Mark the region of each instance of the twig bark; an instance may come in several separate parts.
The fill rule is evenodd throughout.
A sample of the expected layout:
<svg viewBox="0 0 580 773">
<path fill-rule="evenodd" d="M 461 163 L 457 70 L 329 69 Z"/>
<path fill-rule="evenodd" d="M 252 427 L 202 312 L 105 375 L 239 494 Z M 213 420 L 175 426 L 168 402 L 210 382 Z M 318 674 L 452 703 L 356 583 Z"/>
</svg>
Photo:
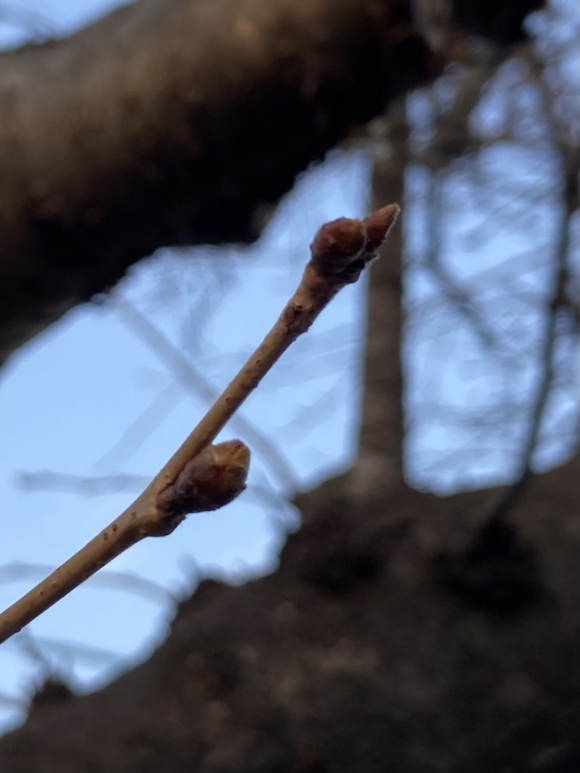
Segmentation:
<svg viewBox="0 0 580 773">
<path fill-rule="evenodd" d="M 154 352 L 164 359 L 174 371 L 179 380 L 196 391 L 211 404 L 219 396 L 219 392 L 196 370 L 184 355 L 124 296 L 117 291 L 114 295 L 114 304 L 122 320 L 148 344 Z M 254 425 L 238 414 L 232 418 L 238 430 L 262 456 L 285 488 L 291 493 L 297 489 L 297 481 L 290 464 L 279 449 Z"/>
<path fill-rule="evenodd" d="M 367 264 L 372 260 L 398 215 L 399 207 L 393 204 L 376 211 L 363 220 L 341 218 L 321 227 L 311 246 L 312 257 L 307 265 L 301 282 L 272 329 L 226 389 L 217 399 L 189 436 L 133 504 L 91 541 L 44 580 L 0 615 L 0 643 L 10 637 L 118 555 L 145 537 L 166 535 L 172 532 L 188 513 L 217 509 L 231 501 L 244 489 L 249 463 L 249 449 L 240 441 L 236 440 L 216 445 L 210 445 L 222 428 L 292 342 L 309 328 L 316 317 L 342 287 L 356 281 Z"/>
</svg>

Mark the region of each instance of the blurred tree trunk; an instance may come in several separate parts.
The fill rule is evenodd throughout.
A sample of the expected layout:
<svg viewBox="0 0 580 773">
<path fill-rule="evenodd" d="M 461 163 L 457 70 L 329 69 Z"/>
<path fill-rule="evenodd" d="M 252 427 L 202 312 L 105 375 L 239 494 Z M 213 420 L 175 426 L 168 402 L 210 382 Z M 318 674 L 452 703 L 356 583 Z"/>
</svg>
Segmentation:
<svg viewBox="0 0 580 773">
<path fill-rule="evenodd" d="M 441 498 L 402 488 L 371 504 L 345 500 L 343 479 L 333 480 L 298 498 L 305 526 L 288 540 L 275 574 L 236 588 L 207 580 L 180 606 L 167 639 L 148 661 L 92 695 L 77 697 L 60 688 L 41 692 L 24 727 L 0 739 L 0 769 L 9 773 L 76 773 L 80 771 L 142 773 L 273 773 L 383 773 L 387 769 L 403 773 L 498 773 L 576 773 L 579 760 L 579 638 L 580 572 L 578 559 L 577 496 L 580 459 L 532 480 L 512 514 L 512 528 L 483 541 L 476 516 L 499 492 L 492 490 Z"/>
<path fill-rule="evenodd" d="M 403 316 L 402 287 L 405 206 L 400 221 L 381 249 L 380 259 L 371 266 L 367 302 L 367 320 L 362 411 L 359 438 L 359 451 L 356 466 L 352 473 L 352 491 L 359 497 L 378 498 L 404 484 L 404 382 L 401 349 L 403 337 Z M 400 100 L 389 109 L 388 130 L 384 145 L 386 152 L 374 161 L 372 185 L 372 210 L 393 201 L 404 204 L 405 192 L 405 172 L 408 161 L 408 131 L 404 100 Z"/>
</svg>

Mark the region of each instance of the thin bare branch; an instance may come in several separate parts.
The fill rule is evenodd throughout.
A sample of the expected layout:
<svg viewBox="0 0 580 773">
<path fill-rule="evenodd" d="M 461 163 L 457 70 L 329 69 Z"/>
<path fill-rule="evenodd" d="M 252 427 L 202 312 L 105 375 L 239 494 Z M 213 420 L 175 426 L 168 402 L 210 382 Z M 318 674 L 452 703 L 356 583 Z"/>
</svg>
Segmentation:
<svg viewBox="0 0 580 773">
<path fill-rule="evenodd" d="M 139 475 L 126 473 L 117 473 L 99 476 L 86 476 L 63 473 L 48 470 L 29 472 L 20 472 L 16 475 L 15 482 L 18 487 L 26 492 L 41 491 L 64 491 L 84 496 L 99 496 L 137 490 L 141 489 L 151 481 L 152 476 Z"/>
<path fill-rule="evenodd" d="M 151 401 L 141 413 L 126 426 L 122 434 L 112 446 L 95 462 L 98 467 L 106 467 L 111 465 L 112 460 L 118 460 L 120 456 L 125 462 L 150 435 L 170 414 L 174 410 L 181 400 L 185 398 L 181 385 L 175 383 L 171 383 L 155 395 Z"/>
<path fill-rule="evenodd" d="M 109 665 L 112 663 L 120 663 L 123 659 L 123 654 L 102 648 L 89 645 L 83 643 L 64 640 L 55 639 L 48 637 L 35 636 L 34 641 L 37 648 L 48 651 L 51 654 L 57 655 L 60 659 L 66 662 L 76 661 L 80 660 L 98 665 Z M 25 633 L 23 632 L 15 636 L 13 640 L 18 643 Z"/>
<path fill-rule="evenodd" d="M 104 530 L 44 580 L 0 615 L 0 643 L 17 632 L 114 558 L 145 537 L 166 535 L 172 532 L 188 513 L 217 509 L 235 498 L 244 488 L 249 465 L 249 449 L 240 441 L 231 441 L 212 446 L 212 441 L 279 358 L 299 335 L 306 332 L 321 311 L 343 287 L 357 281 L 362 271 L 375 256 L 399 214 L 399 205 L 392 204 L 376 211 L 363 220 L 342 218 L 321 226 L 311 246 L 312 255 L 298 288 L 287 304 L 271 331 L 179 448 L 139 497 Z"/>
<path fill-rule="evenodd" d="M 554 358 L 557 335 L 557 318 L 561 309 L 568 307 L 567 285 L 569 276 L 568 265 L 570 246 L 571 220 L 578 206 L 578 178 L 574 166 L 570 169 L 570 152 L 562 138 L 558 120 L 554 113 L 554 101 L 550 96 L 542 65 L 533 51 L 525 51 L 525 57 L 535 78 L 549 125 L 554 146 L 558 150 L 562 169 L 563 187 L 561 198 L 561 212 L 554 261 L 554 271 L 551 292 L 546 305 L 543 343 L 539 353 L 540 374 L 532 403 L 526 436 L 522 448 L 522 453 L 515 481 L 505 492 L 494 506 L 490 520 L 496 521 L 505 517 L 524 491 L 531 473 L 532 458 L 537 448 L 542 425 L 554 378 Z"/>
<path fill-rule="evenodd" d="M 436 170 L 431 173 L 428 195 L 428 249 L 425 264 L 428 269 L 438 281 L 446 298 L 468 322 L 485 347 L 489 349 L 496 347 L 496 337 L 493 331 L 474 305 L 467 292 L 456 283 L 444 267 L 441 260 L 441 227 L 444 217 L 442 202 L 442 170 Z"/>
<path fill-rule="evenodd" d="M 162 359 L 166 362 L 181 383 L 190 389 L 194 390 L 205 400 L 212 404 L 220 394 L 157 327 L 156 327 L 123 295 L 118 291 L 113 296 L 114 305 L 121 319 Z M 282 484 L 290 493 L 298 488 L 297 480 L 291 465 L 280 450 L 257 428 L 238 413 L 232 417 L 232 423 L 240 433 L 264 459 Z"/>
<path fill-rule="evenodd" d="M 178 594 L 151 580 L 129 571 L 106 570 L 86 580 L 90 586 L 103 589 L 119 590 L 132 593 L 153 602 L 163 604 L 177 604 L 180 599 Z M 17 561 L 0 566 L 0 584 L 18 582 L 23 580 L 43 578 L 54 571 L 54 567 L 43 564 Z"/>
</svg>

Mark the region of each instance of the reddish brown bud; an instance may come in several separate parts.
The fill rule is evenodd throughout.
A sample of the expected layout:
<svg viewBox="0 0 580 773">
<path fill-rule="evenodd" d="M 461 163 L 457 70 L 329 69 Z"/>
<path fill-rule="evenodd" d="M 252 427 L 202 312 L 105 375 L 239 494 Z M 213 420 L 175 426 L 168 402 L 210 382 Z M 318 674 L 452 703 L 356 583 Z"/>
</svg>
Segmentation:
<svg viewBox="0 0 580 773">
<path fill-rule="evenodd" d="M 215 510 L 229 503 L 244 490 L 250 461 L 250 452 L 247 446 L 238 439 L 205 447 L 199 454 L 187 463 L 175 482 L 162 491 L 158 498 L 158 508 L 161 520 L 155 536 L 161 536 L 172 532 L 188 513 L 202 512 Z"/>
<path fill-rule="evenodd" d="M 363 220 L 363 225 L 366 230 L 366 235 L 367 241 L 366 250 L 370 253 L 375 253 L 386 238 L 390 230 L 395 223 L 400 212 L 400 207 L 396 204 L 391 204 L 375 211 Z"/>
<path fill-rule="evenodd" d="M 357 219 L 341 218 L 326 224 L 320 228 L 311 245 L 312 258 L 309 265 L 322 280 L 331 284 L 335 289 L 358 280 L 361 272 L 372 259 L 398 217 L 400 209 L 398 205 L 391 204 L 374 212 L 362 221 Z"/>
</svg>

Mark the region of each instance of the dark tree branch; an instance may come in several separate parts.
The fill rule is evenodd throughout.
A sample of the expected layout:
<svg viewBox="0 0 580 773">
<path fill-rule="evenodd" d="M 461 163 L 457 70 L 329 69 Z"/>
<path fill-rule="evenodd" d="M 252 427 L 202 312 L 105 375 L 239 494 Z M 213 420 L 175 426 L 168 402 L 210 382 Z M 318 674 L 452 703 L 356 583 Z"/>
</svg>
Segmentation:
<svg viewBox="0 0 580 773">
<path fill-rule="evenodd" d="M 251 241 L 258 236 L 273 205 L 290 189 L 297 174 L 347 136 L 351 129 L 375 116 L 395 96 L 439 74 L 442 65 L 413 26 L 414 3 L 405 0 L 142 0 L 125 6 L 71 37 L 0 54 L 0 333 L 0 360 L 77 304 L 115 284 L 130 265 L 162 246 Z M 492 33 L 500 42 L 518 38 L 525 15 L 538 6 L 537 0 L 485 2 L 485 18 L 497 17 L 496 25 L 482 24 L 481 8 L 454 7 L 466 29 Z"/>
<path fill-rule="evenodd" d="M 428 246 L 425 258 L 425 266 L 438 281 L 444 298 L 468 323 L 485 348 L 491 349 L 497 346 L 496 336 L 492 328 L 480 312 L 467 290 L 462 287 L 445 267 L 442 261 L 441 248 L 441 227 L 445 215 L 443 203 L 442 189 L 444 170 L 433 170 L 431 174 L 428 190 Z"/>
<path fill-rule="evenodd" d="M 435 63 L 422 39 L 414 35 L 406 0 L 268 0 L 141 0 L 124 7 L 69 38 L 0 54 L 0 320 L 0 361 L 23 342 L 78 303 L 114 284 L 131 264 L 162 246 L 251 241 L 257 237 L 273 205 L 291 188 L 297 174 L 339 142 L 351 129 L 377 114 L 393 96 L 435 74 Z"/>
<path fill-rule="evenodd" d="M 554 379 L 554 357 L 557 338 L 557 319 L 562 310 L 568 308 L 567 284 L 569 273 L 571 222 L 579 204 L 578 183 L 578 170 L 575 162 L 577 156 L 565 141 L 560 119 L 554 108 L 554 99 L 546 79 L 543 65 L 531 49 L 525 56 L 539 93 L 554 149 L 558 153 L 561 169 L 562 188 L 560 195 L 560 217 L 557 230 L 553 268 L 552 286 L 545 305 L 543 338 L 538 355 L 538 366 L 539 374 L 532 400 L 527 430 L 522 446 L 522 452 L 514 482 L 501 496 L 493 506 L 488 520 L 492 527 L 506 517 L 521 497 L 531 477 L 533 457 L 537 449 Z"/>
</svg>

